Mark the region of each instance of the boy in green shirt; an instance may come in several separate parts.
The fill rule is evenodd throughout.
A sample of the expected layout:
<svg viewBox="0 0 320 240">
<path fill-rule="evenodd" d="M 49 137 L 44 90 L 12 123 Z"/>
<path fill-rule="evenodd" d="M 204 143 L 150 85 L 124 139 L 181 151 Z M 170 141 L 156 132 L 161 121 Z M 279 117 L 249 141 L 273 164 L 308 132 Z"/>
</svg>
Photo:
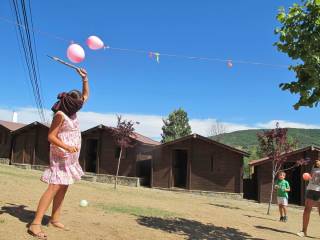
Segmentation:
<svg viewBox="0 0 320 240">
<path fill-rule="evenodd" d="M 280 216 L 280 221 L 287 222 L 288 218 L 287 217 L 287 213 L 288 197 L 288 193 L 290 190 L 290 186 L 288 182 L 288 181 L 285 180 L 286 173 L 284 171 L 280 171 L 278 174 L 278 178 L 275 185 L 275 189 L 277 190 L 277 200 L 279 208 Z"/>
</svg>

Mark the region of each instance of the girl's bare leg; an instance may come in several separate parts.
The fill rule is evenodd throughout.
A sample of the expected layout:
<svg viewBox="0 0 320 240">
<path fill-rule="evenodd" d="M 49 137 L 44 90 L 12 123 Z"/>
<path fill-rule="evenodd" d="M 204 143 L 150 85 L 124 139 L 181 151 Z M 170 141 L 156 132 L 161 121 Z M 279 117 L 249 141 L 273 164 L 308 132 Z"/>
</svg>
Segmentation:
<svg viewBox="0 0 320 240">
<path fill-rule="evenodd" d="M 303 215 L 303 226 L 302 230 L 305 234 L 306 236 L 307 234 L 307 230 L 309 222 L 310 216 L 312 209 L 313 205 L 313 201 L 309 199 L 306 199 L 304 212 Z"/>
<path fill-rule="evenodd" d="M 32 223 L 29 228 L 32 232 L 37 233 L 41 231 L 41 223 L 44 215 L 52 201 L 54 197 L 59 190 L 60 189 L 60 185 L 56 185 L 50 184 L 49 185 L 46 191 L 45 191 L 40 199 L 35 217 Z"/>
<path fill-rule="evenodd" d="M 50 220 L 55 226 L 63 228 L 65 226 L 59 222 L 62 206 L 63 201 L 66 193 L 68 189 L 68 185 L 61 185 L 61 187 L 56 194 L 53 200 L 53 204 L 52 211 L 51 220 Z"/>
</svg>

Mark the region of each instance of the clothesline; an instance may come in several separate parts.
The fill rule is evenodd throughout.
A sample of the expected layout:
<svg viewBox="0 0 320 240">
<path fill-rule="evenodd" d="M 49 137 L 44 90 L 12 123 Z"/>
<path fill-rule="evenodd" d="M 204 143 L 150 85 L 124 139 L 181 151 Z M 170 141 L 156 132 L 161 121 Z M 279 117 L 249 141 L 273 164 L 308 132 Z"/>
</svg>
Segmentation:
<svg viewBox="0 0 320 240">
<path fill-rule="evenodd" d="M 227 59 L 207 57 L 196 56 L 182 55 L 155 51 L 151 51 L 135 49 L 123 48 L 113 47 L 108 45 L 104 47 L 104 50 L 109 50 L 127 52 L 138 53 L 146 55 L 152 58 L 155 58 L 158 63 L 160 62 L 160 56 L 163 57 L 183 58 L 185 59 L 192 60 L 207 61 L 222 62 L 227 63 L 230 68 L 235 64 L 241 64 L 256 65 L 269 67 L 280 68 L 289 68 L 289 65 L 275 64 L 251 61 L 239 60 Z M 33 32 L 50 38 L 52 38 L 69 44 L 77 41 L 67 39 L 63 37 L 52 34 L 52 33 L 35 28 L 29 30 Z M 7 18 L 0 16 L 0 20 L 7 23 L 12 24 L 25 29 L 25 26 Z"/>
</svg>

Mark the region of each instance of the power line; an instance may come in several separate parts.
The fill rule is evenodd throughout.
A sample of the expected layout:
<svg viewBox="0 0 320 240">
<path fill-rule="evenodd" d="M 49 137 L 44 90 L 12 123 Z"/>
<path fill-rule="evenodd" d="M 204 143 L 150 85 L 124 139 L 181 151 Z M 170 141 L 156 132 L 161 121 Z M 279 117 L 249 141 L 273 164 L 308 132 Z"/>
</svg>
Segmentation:
<svg viewBox="0 0 320 240">
<path fill-rule="evenodd" d="M 40 92 L 43 92 L 41 81 L 39 65 L 37 50 L 35 38 L 34 31 L 32 31 L 33 44 L 35 49 L 35 55 L 36 59 L 35 57 L 36 62 L 37 70 L 39 81 L 40 88 Z M 28 0 L 29 10 L 30 17 L 31 23 L 31 28 L 34 29 L 32 13 L 31 4 L 30 0 Z M 42 97 L 40 94 L 41 100 L 43 102 L 44 102 Z"/>
<path fill-rule="evenodd" d="M 46 122 L 41 95 L 41 92 L 39 86 L 40 85 L 39 68 L 37 58 L 35 59 L 36 52 L 33 52 L 33 46 L 35 47 L 35 42 L 33 38 L 33 45 L 32 43 L 32 38 L 30 32 L 28 20 L 28 16 L 27 14 L 25 1 L 23 0 L 20 1 L 20 8 L 17 0 L 13 0 L 13 5 L 14 13 L 17 22 L 17 26 L 25 26 L 23 27 L 18 27 L 18 31 L 21 43 L 28 72 L 29 77 L 31 84 L 34 97 L 40 119 L 42 122 Z M 31 8 L 30 13 L 31 15 Z M 20 53 L 21 55 L 21 50 Z"/>
<path fill-rule="evenodd" d="M 27 28 L 26 27 L 27 32 L 26 30 L 28 40 L 28 44 L 30 52 L 32 67 L 33 72 L 34 76 L 34 81 L 36 88 L 36 92 L 39 102 L 40 109 L 43 119 L 45 119 L 44 115 L 43 110 L 42 98 L 40 92 L 40 86 L 39 88 L 40 83 L 39 74 L 37 70 L 37 69 L 39 70 L 38 66 L 38 62 L 36 66 L 34 55 L 33 50 L 32 44 L 29 27 L 28 19 L 26 11 L 25 1 L 23 0 L 21 0 L 23 14 Z M 35 42 L 34 40 L 34 45 L 36 50 Z M 29 8 L 30 10 L 30 5 Z"/>
</svg>

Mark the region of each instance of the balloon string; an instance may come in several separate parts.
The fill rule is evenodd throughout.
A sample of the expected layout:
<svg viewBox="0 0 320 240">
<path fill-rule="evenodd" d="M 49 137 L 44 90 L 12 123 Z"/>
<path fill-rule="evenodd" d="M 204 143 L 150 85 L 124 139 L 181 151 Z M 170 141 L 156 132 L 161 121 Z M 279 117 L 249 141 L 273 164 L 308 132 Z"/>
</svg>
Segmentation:
<svg viewBox="0 0 320 240">
<path fill-rule="evenodd" d="M 73 40 L 68 40 L 59 36 L 57 36 L 51 33 L 43 31 L 38 29 L 33 28 L 29 30 L 33 31 L 32 32 L 41 34 L 45 36 L 53 38 L 57 40 L 63 41 L 69 43 L 73 42 L 71 41 Z M 0 20 L 1 20 L 8 23 L 13 24 L 24 29 L 26 29 L 25 25 L 17 23 L 17 22 L 10 20 L 1 16 L 0 15 Z"/>
<path fill-rule="evenodd" d="M 192 60 L 213 61 L 218 62 L 231 63 L 229 62 L 240 64 L 257 65 L 270 67 L 281 68 L 289 68 L 289 65 L 272 64 L 266 63 L 249 61 L 239 60 L 224 59 L 216 58 L 205 57 L 193 56 L 175 54 L 165 53 L 161 53 L 153 51 L 141 50 L 137 49 L 119 48 L 115 47 L 105 46 L 104 49 L 127 52 L 132 52 L 137 53 L 148 54 L 152 56 L 155 56 L 157 62 L 159 63 L 159 59 L 160 55 L 162 56 L 169 57 L 182 58 Z M 53 38 L 57 40 L 63 41 L 69 43 L 73 43 L 73 41 L 61 37 L 48 32 L 33 28 L 31 31 L 41 34 L 45 36 Z M 0 16 L 0 20 L 17 26 L 25 29 L 25 26 L 9 19 L 4 17 Z"/>
<path fill-rule="evenodd" d="M 142 50 L 132 49 L 122 48 L 108 47 L 108 49 L 113 50 L 131 52 L 140 53 L 149 54 L 151 53 L 156 55 L 157 54 L 161 54 L 161 56 L 172 57 L 179 58 L 183 58 L 191 60 L 195 60 L 212 61 L 227 63 L 231 61 L 233 62 L 231 63 L 246 64 L 259 65 L 272 67 L 287 68 L 289 67 L 289 65 L 269 64 L 268 63 L 256 62 L 240 60 L 223 59 L 217 58 L 204 57 L 194 56 L 183 55 L 164 53 L 159 53 L 151 51 Z"/>
</svg>

